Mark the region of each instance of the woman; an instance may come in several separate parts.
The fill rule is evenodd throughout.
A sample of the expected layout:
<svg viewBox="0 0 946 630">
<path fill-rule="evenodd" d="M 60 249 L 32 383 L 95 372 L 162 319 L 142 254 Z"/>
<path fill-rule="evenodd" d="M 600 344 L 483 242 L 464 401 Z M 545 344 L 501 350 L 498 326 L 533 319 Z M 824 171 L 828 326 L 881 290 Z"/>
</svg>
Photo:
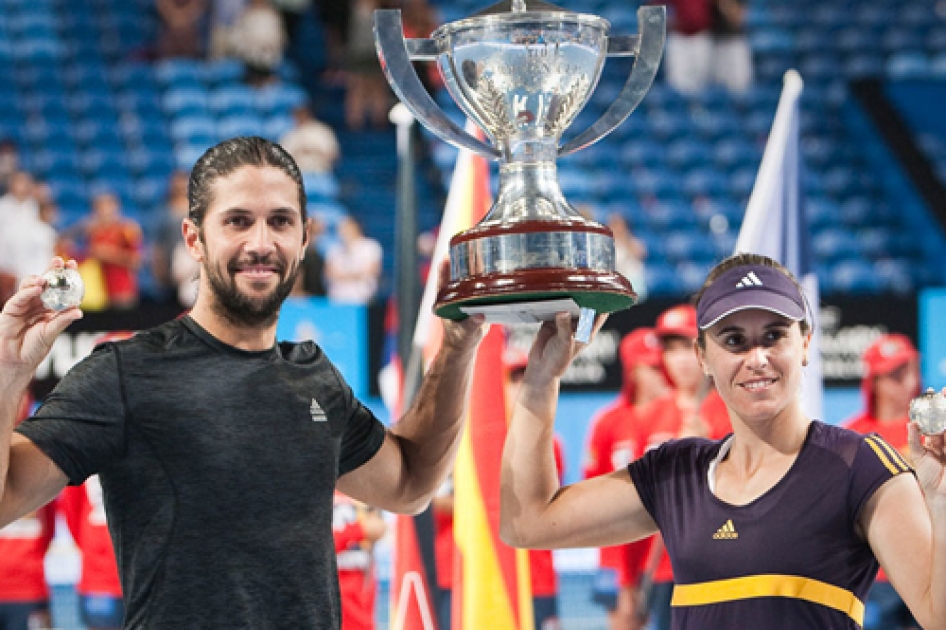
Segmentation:
<svg viewBox="0 0 946 630">
<path fill-rule="evenodd" d="M 503 455 L 501 528 L 504 541 L 522 547 L 580 547 L 616 544 L 661 531 L 674 568 L 673 629 L 750 627 L 774 630 L 861 628 L 863 621 L 863 602 L 880 564 L 923 628 L 946 628 L 946 495 L 944 437 L 922 438 L 911 425 L 911 452 L 916 471 L 878 436 L 865 436 L 804 417 L 798 397 L 811 334 L 804 297 L 796 281 L 775 260 L 743 253 L 722 262 L 710 274 L 697 299 L 699 334 L 695 349 L 706 374 L 712 376 L 732 419 L 733 435 L 718 443 L 697 437 L 670 441 L 619 471 L 560 490 L 549 453 L 559 380 L 580 345 L 573 342 L 567 315 L 544 325 L 537 336 Z"/>
</svg>

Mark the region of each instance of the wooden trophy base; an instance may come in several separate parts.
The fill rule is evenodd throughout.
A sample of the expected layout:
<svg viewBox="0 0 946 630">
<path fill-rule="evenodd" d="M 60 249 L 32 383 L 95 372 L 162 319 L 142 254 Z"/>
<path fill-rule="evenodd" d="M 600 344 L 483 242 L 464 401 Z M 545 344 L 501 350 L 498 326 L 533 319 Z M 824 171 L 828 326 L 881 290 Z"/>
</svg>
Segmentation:
<svg viewBox="0 0 946 630">
<path fill-rule="evenodd" d="M 534 268 L 519 270 L 513 273 L 497 273 L 472 276 L 448 283 L 439 293 L 434 308 L 436 315 L 447 319 L 461 320 L 474 313 L 483 312 L 490 322 L 507 323 L 550 320 L 558 312 L 569 310 L 577 314 L 577 308 L 588 308 L 600 313 L 608 313 L 628 308 L 636 302 L 637 296 L 628 280 L 618 272 L 604 272 L 584 269 Z"/>
</svg>

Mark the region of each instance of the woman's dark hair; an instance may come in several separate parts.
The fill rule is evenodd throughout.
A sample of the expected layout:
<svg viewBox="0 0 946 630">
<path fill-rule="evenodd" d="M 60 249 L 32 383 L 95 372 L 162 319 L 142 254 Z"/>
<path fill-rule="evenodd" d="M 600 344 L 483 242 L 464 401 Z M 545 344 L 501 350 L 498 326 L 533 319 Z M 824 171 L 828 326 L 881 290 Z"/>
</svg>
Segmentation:
<svg viewBox="0 0 946 630">
<path fill-rule="evenodd" d="M 706 290 L 720 276 L 731 269 L 747 265 L 758 265 L 772 268 L 780 272 L 794 284 L 805 302 L 809 316 L 799 322 L 800 329 L 803 336 L 811 332 L 810 309 L 802 286 L 792 273 L 783 265 L 774 259 L 760 254 L 748 253 L 737 253 L 723 260 L 710 270 L 702 286 L 691 302 L 697 306 Z M 698 334 L 697 342 L 701 347 L 705 347 L 705 331 L 701 329 Z"/>
<path fill-rule="evenodd" d="M 227 176 L 243 166 L 271 166 L 283 170 L 297 185 L 301 212 L 303 223 L 307 218 L 306 197 L 301 173 L 294 159 L 280 145 L 260 137 L 236 137 L 224 141 L 207 150 L 197 161 L 191 173 L 188 187 L 189 217 L 198 228 L 202 228 L 202 224 L 212 198 L 212 186 L 218 178 Z"/>
</svg>

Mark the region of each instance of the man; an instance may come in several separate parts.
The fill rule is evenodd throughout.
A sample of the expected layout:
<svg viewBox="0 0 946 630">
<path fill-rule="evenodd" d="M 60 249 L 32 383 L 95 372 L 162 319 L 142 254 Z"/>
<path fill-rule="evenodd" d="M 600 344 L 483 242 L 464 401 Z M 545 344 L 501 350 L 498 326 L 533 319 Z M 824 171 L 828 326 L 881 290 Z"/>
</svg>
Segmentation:
<svg viewBox="0 0 946 630">
<path fill-rule="evenodd" d="M 198 297 L 190 314 L 129 339 L 101 346 L 67 375 L 36 413 L 13 434 L 15 407 L 36 368 L 62 330 L 82 314 L 76 307 L 53 314 L 41 306 L 42 279 L 29 277 L 0 314 L 0 526 L 51 500 L 63 487 L 99 473 L 125 595 L 125 628 L 309 628 L 337 630 L 341 618 L 331 525 L 334 488 L 360 501 L 390 511 L 415 512 L 424 508 L 452 464 L 458 442 L 474 357 L 484 329 L 482 317 L 445 324 L 444 343 L 428 372 L 415 405 L 388 431 L 358 399 L 315 343 L 275 343 L 279 307 L 291 289 L 306 245 L 305 195 L 299 170 L 283 148 L 260 138 L 232 138 L 208 150 L 194 166 L 189 187 L 190 212 L 182 231 L 190 253 L 201 263 Z"/>
<path fill-rule="evenodd" d="M 843 425 L 861 434 L 876 433 L 905 456 L 910 456 L 907 432 L 910 400 L 920 394 L 919 354 L 907 336 L 898 333 L 882 334 L 869 345 L 862 355 L 864 374 L 861 385 L 865 408 L 861 413 L 847 420 Z M 884 572 L 880 571 L 866 603 L 864 630 L 905 630 L 919 627 L 909 610 L 891 585 Z"/>
</svg>

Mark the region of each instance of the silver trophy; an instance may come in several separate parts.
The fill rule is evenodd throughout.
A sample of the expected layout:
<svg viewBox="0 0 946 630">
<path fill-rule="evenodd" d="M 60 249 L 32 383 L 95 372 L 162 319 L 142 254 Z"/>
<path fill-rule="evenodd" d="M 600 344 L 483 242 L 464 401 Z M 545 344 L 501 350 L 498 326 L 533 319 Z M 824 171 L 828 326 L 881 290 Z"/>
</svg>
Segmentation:
<svg viewBox="0 0 946 630">
<path fill-rule="evenodd" d="M 527 312 L 536 319 L 548 319 L 566 303 L 584 315 L 621 310 L 632 305 L 637 297 L 627 279 L 615 271 L 614 241 L 609 227 L 583 217 L 565 200 L 557 180 L 556 159 L 593 144 L 617 127 L 636 107 L 652 85 L 664 47 L 666 15 L 665 7 L 649 6 L 638 9 L 638 35 L 613 36 L 608 21 L 595 15 L 573 13 L 542 1 L 506 0 L 468 18 L 442 25 L 426 39 L 405 39 L 399 10 L 378 10 L 374 16 L 374 34 L 381 65 L 395 93 L 418 120 L 444 141 L 500 162 L 498 196 L 489 212 L 478 225 L 453 237 L 450 244 L 450 280 L 438 295 L 434 310 L 442 317 L 458 320 L 475 311 L 496 315 L 493 321 L 503 321 L 502 312 Z M 632 71 L 617 98 L 595 123 L 563 145 L 560 138 L 591 97 L 608 57 L 634 57 Z M 483 130 L 490 142 L 482 142 L 450 120 L 423 87 L 411 63 L 418 60 L 436 61 L 451 95 L 463 112 Z"/>
<path fill-rule="evenodd" d="M 909 418 L 919 426 L 920 432 L 927 436 L 942 434 L 946 429 L 946 396 L 930 387 L 925 393 L 912 400 L 909 407 Z"/>
</svg>

